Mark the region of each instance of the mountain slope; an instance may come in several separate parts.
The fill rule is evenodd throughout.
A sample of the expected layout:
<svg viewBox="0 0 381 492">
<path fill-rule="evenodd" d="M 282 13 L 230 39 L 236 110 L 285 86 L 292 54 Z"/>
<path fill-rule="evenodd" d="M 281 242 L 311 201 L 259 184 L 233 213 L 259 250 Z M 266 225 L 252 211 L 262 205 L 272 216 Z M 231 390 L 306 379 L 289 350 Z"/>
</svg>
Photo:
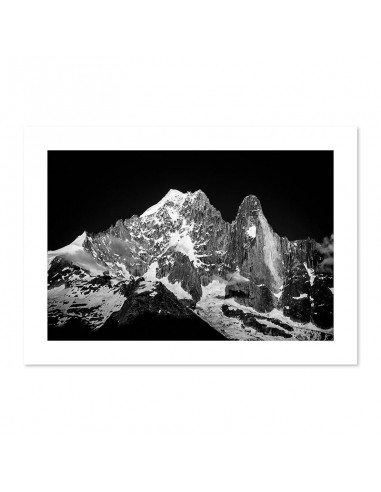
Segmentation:
<svg viewBox="0 0 381 492">
<path fill-rule="evenodd" d="M 49 340 L 225 340 L 224 336 L 200 318 L 178 300 L 162 283 L 146 281 L 142 278 L 126 282 L 113 283 L 110 277 L 94 277 L 90 282 L 83 277 L 80 281 L 73 278 L 72 282 L 53 288 L 50 298 L 48 336 Z M 57 299 L 63 300 L 64 305 L 58 306 Z"/>
<path fill-rule="evenodd" d="M 171 189 L 164 198 L 141 215 L 118 221 L 106 231 L 94 234 L 84 233 L 70 245 L 54 252 L 49 252 L 49 310 L 55 309 L 67 323 L 68 304 L 74 308 L 73 301 L 63 305 L 63 297 L 71 298 L 76 289 L 83 293 L 93 281 L 102 283 L 102 290 L 91 291 L 86 301 L 92 309 L 95 297 L 110 310 L 100 317 L 100 308 L 94 309 L 91 315 L 83 313 L 83 320 L 89 319 L 93 328 L 99 331 L 101 326 L 111 330 L 111 324 L 130 318 L 136 307 L 135 294 L 130 290 L 130 302 L 125 301 L 123 307 L 110 299 L 118 296 L 139 278 L 165 289 L 186 310 L 183 314 L 183 325 L 190 308 L 195 309 L 199 316 L 225 335 L 226 326 L 238 326 L 232 316 L 226 316 L 217 300 L 221 295 L 221 287 L 217 296 L 210 295 L 216 282 L 223 287 L 223 297 L 257 313 L 267 314 L 275 312 L 288 322 L 308 325 L 310 331 L 324 329 L 331 333 L 333 326 L 333 273 L 323 267 L 324 254 L 319 244 L 311 239 L 292 241 L 278 236 L 272 229 L 264 215 L 259 201 L 253 194 L 244 199 L 232 224 L 226 222 L 201 190 L 184 193 Z M 159 309 L 154 302 L 144 303 L 140 316 L 157 315 Z M 262 332 L 252 339 L 274 339 L 275 330 L 263 330 L 270 334 L 264 338 Z M 239 324 L 243 330 L 227 338 L 246 339 L 242 319 Z M 209 308 L 219 305 L 212 322 L 205 314 Z M 67 282 L 71 292 L 56 290 Z M 101 321 L 94 321 L 95 312 Z M 166 295 L 166 302 L 170 303 L 170 296 Z"/>
</svg>

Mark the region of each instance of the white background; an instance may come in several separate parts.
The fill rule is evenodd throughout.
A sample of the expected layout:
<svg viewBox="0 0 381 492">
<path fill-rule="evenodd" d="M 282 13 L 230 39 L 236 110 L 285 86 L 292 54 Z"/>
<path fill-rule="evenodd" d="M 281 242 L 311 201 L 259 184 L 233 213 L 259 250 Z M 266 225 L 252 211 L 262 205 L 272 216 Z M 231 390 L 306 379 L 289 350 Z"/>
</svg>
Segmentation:
<svg viewBox="0 0 381 492">
<path fill-rule="evenodd" d="M 377 2 L 299 1 L 237 2 L 192 1 L 88 2 L 12 1 L 0 16 L 1 73 L 0 78 L 1 169 L 0 184 L 1 206 L 0 359 L 0 487 L 7 491 L 211 491 L 358 491 L 379 491 L 381 483 L 378 454 L 381 431 L 379 286 L 380 217 L 381 109 L 380 35 Z M 75 125 L 195 124 L 258 125 L 353 125 L 359 127 L 360 201 L 360 364 L 356 367 L 277 367 L 228 368 L 34 367 L 22 366 L 22 269 L 21 210 L 22 128 L 26 125 Z"/>
</svg>

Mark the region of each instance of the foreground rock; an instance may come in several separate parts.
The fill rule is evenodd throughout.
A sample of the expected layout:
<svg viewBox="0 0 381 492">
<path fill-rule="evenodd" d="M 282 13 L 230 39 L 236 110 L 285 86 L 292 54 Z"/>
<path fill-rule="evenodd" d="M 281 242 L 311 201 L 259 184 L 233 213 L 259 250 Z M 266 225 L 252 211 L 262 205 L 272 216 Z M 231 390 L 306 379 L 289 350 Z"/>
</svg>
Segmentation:
<svg viewBox="0 0 381 492">
<path fill-rule="evenodd" d="M 97 307 L 91 306 L 86 302 L 87 296 L 80 302 L 69 308 L 68 315 L 61 323 L 51 312 L 49 323 L 49 340 L 226 340 L 224 336 L 206 323 L 195 314 L 160 282 L 148 282 L 141 278 L 118 286 L 118 294 L 124 298 L 122 304 L 107 317 L 100 325 L 94 323 L 92 317 L 96 313 Z M 101 278 L 97 281 L 97 285 L 101 285 L 103 279 Z M 108 300 L 105 298 L 101 300 L 107 304 Z"/>
</svg>

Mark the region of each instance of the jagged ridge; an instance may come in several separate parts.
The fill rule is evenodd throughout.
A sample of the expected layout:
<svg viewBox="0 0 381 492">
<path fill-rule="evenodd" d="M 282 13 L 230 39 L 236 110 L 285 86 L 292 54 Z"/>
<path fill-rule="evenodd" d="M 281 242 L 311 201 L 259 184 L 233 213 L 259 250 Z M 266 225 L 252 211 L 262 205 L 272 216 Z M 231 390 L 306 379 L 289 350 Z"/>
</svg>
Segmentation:
<svg viewBox="0 0 381 492">
<path fill-rule="evenodd" d="M 293 321 L 303 323 L 313 323 L 318 327 L 326 329 L 333 327 L 333 276 L 331 272 L 322 271 L 320 267 L 324 259 L 316 241 L 312 239 L 293 241 L 280 237 L 274 232 L 264 216 L 260 202 L 253 194 L 245 198 L 238 209 L 236 219 L 231 223 L 224 221 L 219 211 L 214 208 L 203 191 L 182 193 L 171 189 L 162 200 L 141 215 L 118 221 L 105 232 L 93 234 L 86 233 L 72 244 L 77 248 L 74 253 L 63 251 L 51 252 L 50 257 L 63 256 L 75 262 L 80 254 L 81 266 L 86 269 L 86 263 L 94 263 L 100 271 L 124 281 L 143 276 L 151 280 L 159 280 L 179 298 L 199 302 L 207 286 L 216 279 L 224 284 L 225 296 L 265 314 L 277 309 Z"/>
</svg>

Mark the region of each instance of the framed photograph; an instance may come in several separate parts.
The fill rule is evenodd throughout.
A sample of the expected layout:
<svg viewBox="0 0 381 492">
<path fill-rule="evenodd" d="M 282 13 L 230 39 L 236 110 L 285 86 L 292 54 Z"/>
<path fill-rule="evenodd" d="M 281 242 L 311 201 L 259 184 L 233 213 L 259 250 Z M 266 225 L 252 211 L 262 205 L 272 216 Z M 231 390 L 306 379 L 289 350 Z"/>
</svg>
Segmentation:
<svg viewBox="0 0 381 492">
<path fill-rule="evenodd" d="M 42 127 L 25 129 L 24 142 L 24 363 L 29 364 L 196 364 L 200 365 L 309 364 L 357 364 L 357 128 L 348 127 Z"/>
</svg>

